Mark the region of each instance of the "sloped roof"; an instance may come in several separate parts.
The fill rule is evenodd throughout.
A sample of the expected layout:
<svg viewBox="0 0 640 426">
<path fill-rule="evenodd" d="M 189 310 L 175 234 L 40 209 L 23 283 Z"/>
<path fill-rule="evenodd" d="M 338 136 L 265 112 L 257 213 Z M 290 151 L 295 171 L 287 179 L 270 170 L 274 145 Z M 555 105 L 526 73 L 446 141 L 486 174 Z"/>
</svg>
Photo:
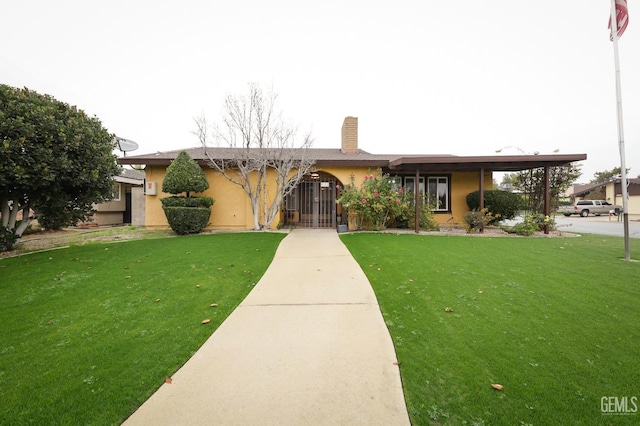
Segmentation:
<svg viewBox="0 0 640 426">
<path fill-rule="evenodd" d="M 205 165 L 209 157 L 217 159 L 231 160 L 235 158 L 241 158 L 242 148 L 210 147 L 206 147 L 206 151 L 201 146 L 192 148 L 146 154 L 119 158 L 119 164 L 126 164 L 169 165 L 178 155 L 181 151 L 185 151 L 196 161 L 201 165 Z M 371 154 L 360 149 L 357 154 L 347 154 L 338 149 L 310 148 L 306 150 L 300 149 L 292 149 L 293 155 L 305 153 L 307 157 L 314 158 L 319 165 L 368 165 L 378 167 L 386 166 L 390 160 L 398 157 L 398 155 L 383 155 Z"/>
<path fill-rule="evenodd" d="M 482 168 L 494 171 L 517 171 L 548 166 L 555 166 L 567 164 L 576 161 L 586 160 L 587 154 L 522 155 L 512 156 L 499 155 L 495 156 L 475 156 L 429 155 L 373 154 L 359 149 L 357 154 L 345 153 L 340 149 L 310 148 L 306 150 L 293 148 L 292 153 L 306 154 L 307 158 L 315 158 L 317 166 L 352 166 L 379 167 L 394 171 L 476 171 Z M 178 155 L 181 151 L 185 151 L 195 160 L 203 166 L 207 164 L 208 157 L 229 160 L 241 157 L 242 148 L 200 147 L 132 156 L 119 158 L 119 164 L 169 165 Z"/>
</svg>

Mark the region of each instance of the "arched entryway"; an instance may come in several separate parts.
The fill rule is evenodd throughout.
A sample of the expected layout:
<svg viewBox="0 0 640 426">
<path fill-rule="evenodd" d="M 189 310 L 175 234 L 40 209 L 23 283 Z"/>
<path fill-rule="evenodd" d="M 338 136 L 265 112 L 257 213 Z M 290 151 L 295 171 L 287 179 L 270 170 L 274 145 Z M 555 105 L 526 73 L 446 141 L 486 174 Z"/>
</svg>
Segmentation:
<svg viewBox="0 0 640 426">
<path fill-rule="evenodd" d="M 306 175 L 294 191 L 285 198 L 284 207 L 284 226 L 292 226 L 314 228 L 335 228 L 341 221 L 341 216 L 338 211 L 336 203 L 337 195 L 336 185 L 340 185 L 340 181 L 332 175 L 324 172 L 315 172 Z"/>
</svg>

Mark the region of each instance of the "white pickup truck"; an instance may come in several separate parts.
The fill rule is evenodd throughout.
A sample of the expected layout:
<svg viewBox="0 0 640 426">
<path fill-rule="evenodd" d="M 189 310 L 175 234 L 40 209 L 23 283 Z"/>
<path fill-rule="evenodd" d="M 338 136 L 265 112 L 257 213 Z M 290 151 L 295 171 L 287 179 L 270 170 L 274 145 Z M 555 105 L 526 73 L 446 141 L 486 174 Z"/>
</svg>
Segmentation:
<svg viewBox="0 0 640 426">
<path fill-rule="evenodd" d="M 622 207 L 617 205 L 613 205 L 604 200 L 581 200 L 576 202 L 573 206 L 563 206 L 558 209 L 558 213 L 565 215 L 563 216 L 578 215 L 586 217 L 592 214 L 599 216 L 603 214 L 606 215 L 612 213 L 617 215 L 622 212 Z"/>
</svg>

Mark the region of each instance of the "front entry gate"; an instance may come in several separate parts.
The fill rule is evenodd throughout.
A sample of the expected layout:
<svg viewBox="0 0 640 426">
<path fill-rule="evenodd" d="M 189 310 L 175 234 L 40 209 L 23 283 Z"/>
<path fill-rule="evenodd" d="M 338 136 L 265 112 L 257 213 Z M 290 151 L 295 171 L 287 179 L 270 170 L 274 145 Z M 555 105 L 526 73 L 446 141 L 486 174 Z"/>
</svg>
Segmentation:
<svg viewBox="0 0 640 426">
<path fill-rule="evenodd" d="M 303 180 L 298 186 L 285 200 L 286 215 L 285 216 L 285 225 L 313 228 L 335 228 L 337 224 L 336 219 L 336 185 L 338 182 L 333 176 L 323 173 L 314 173 L 305 176 Z"/>
</svg>

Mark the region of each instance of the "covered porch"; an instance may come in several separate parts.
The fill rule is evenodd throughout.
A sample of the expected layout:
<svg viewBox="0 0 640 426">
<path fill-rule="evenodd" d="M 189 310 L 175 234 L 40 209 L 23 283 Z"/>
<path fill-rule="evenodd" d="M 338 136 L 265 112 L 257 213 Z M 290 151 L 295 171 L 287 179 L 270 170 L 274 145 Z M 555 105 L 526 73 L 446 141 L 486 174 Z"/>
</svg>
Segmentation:
<svg viewBox="0 0 640 426">
<path fill-rule="evenodd" d="M 411 156 L 399 157 L 389 162 L 389 166 L 383 170 L 391 174 L 401 173 L 414 175 L 414 187 L 416 214 L 419 207 L 421 189 L 419 185 L 424 181 L 424 176 L 441 173 L 464 172 L 477 172 L 480 197 L 480 207 L 484 208 L 485 174 L 489 172 L 516 172 L 542 168 L 544 172 L 544 215 L 550 215 L 550 192 L 549 171 L 551 167 L 568 165 L 572 162 L 586 160 L 586 154 L 569 154 L 555 155 L 527 155 L 505 156 L 451 156 L 447 155 L 439 156 Z M 416 222 L 416 234 L 420 230 Z M 548 225 L 545 229 L 545 233 L 549 233 Z"/>
</svg>

